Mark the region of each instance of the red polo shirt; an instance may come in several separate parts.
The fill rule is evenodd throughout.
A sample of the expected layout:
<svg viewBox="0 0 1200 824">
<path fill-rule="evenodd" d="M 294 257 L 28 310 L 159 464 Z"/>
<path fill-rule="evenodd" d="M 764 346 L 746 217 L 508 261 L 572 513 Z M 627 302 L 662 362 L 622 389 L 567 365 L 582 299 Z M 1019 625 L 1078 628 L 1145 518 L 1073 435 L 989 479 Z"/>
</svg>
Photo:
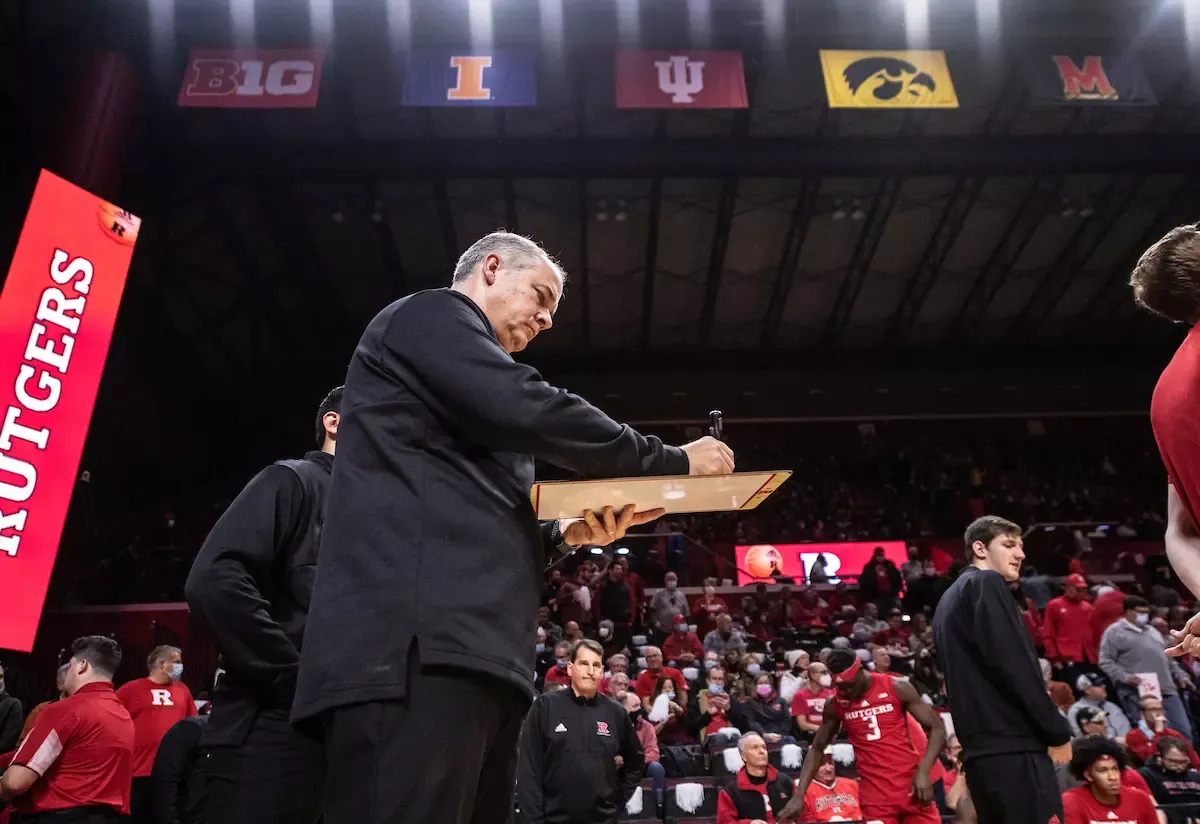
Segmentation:
<svg viewBox="0 0 1200 824">
<path fill-rule="evenodd" d="M 1168 477 L 1168 482 L 1174 486 L 1193 522 L 1200 525 L 1200 431 L 1195 414 L 1200 398 L 1200 324 L 1193 327 L 1159 378 L 1152 398 L 1150 414 L 1153 431 Z"/>
<path fill-rule="evenodd" d="M 49 705 L 40 713 L 36 723 L 10 763 L 28 767 L 41 777 L 28 792 L 16 798 L 12 805 L 19 814 L 31 814 L 87 806 L 107 806 L 128 815 L 135 731 L 129 713 L 117 698 L 109 681 L 86 684 L 72 696 Z"/>
<path fill-rule="evenodd" d="M 634 683 L 633 687 L 637 695 L 642 698 L 647 698 L 653 696 L 655 688 L 660 677 L 670 678 L 673 682 L 678 693 L 682 693 L 685 700 L 681 702 L 677 700 L 682 706 L 686 706 L 686 696 L 688 685 L 681 672 L 674 667 L 664 666 L 659 672 L 653 673 L 649 670 L 643 670 Z"/>
<path fill-rule="evenodd" d="M 150 776 L 159 745 L 166 732 L 179 721 L 197 714 L 194 700 L 187 686 L 180 681 L 173 681 L 166 685 L 159 684 L 147 677 L 126 683 L 115 692 L 117 697 L 124 704 L 133 720 L 136 732 L 136 739 L 133 766 L 133 778 Z"/>
</svg>

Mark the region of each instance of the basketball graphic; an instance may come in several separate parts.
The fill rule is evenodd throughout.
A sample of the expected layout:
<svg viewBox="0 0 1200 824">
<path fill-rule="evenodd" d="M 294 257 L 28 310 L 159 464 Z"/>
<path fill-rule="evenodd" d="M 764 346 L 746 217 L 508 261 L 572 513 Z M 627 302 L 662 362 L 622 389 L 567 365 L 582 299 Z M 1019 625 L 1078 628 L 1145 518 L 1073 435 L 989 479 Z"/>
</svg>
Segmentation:
<svg viewBox="0 0 1200 824">
<path fill-rule="evenodd" d="M 745 557 L 746 571 L 755 578 L 771 578 L 782 574 L 783 559 L 781 553 L 772 545 L 756 545 L 749 549 Z"/>
<path fill-rule="evenodd" d="M 119 242 L 128 245 L 132 245 L 136 243 L 140 227 L 141 219 L 127 211 L 111 203 L 101 202 L 98 215 L 101 226 L 110 237 Z"/>
</svg>

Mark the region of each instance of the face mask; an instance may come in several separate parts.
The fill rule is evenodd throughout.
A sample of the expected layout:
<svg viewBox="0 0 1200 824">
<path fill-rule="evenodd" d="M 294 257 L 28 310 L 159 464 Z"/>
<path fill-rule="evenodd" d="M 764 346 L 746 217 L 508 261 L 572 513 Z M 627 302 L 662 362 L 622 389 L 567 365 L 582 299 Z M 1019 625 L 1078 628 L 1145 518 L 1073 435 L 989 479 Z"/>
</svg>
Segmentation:
<svg viewBox="0 0 1200 824">
<path fill-rule="evenodd" d="M 670 691 L 665 690 L 662 694 L 671 699 L 675 699 L 675 694 L 674 690 Z"/>
<path fill-rule="evenodd" d="M 668 590 L 674 592 L 677 588 L 677 582 L 668 581 L 665 585 Z"/>
<path fill-rule="evenodd" d="M 545 647 L 544 643 L 539 642 L 535 645 L 535 649 L 536 653 L 540 655 L 544 652 Z"/>
<path fill-rule="evenodd" d="M 1135 619 L 1137 624 L 1145 626 L 1149 623 L 1150 617 L 1148 613 L 1146 614 L 1137 613 Z"/>
<path fill-rule="evenodd" d="M 756 663 L 750 663 L 746 668 L 747 672 L 753 676 L 757 676 L 761 671 L 761 666 Z"/>
<path fill-rule="evenodd" d="M 682 633 L 687 632 L 688 628 L 688 624 L 676 624 L 675 627 L 676 631 Z"/>
<path fill-rule="evenodd" d="M 717 665 L 718 662 L 714 660 L 704 660 L 704 667 L 706 670 L 710 670 Z"/>
<path fill-rule="evenodd" d="M 819 677 L 818 682 L 821 687 L 827 688 L 832 685 L 832 679 L 830 675 L 826 674 Z"/>
<path fill-rule="evenodd" d="M 718 695 L 724 693 L 724 687 L 720 684 L 714 684 L 708 684 L 708 690 L 711 695 Z"/>
<path fill-rule="evenodd" d="M 602 638 L 608 638 L 611 632 L 608 628 L 602 627 L 599 631 L 599 636 Z"/>
<path fill-rule="evenodd" d="M 169 674 L 170 680 L 179 680 L 182 676 L 184 667 L 182 663 L 177 663 L 172 666 Z"/>
<path fill-rule="evenodd" d="M 639 723 L 644 714 L 644 710 L 639 709 L 629 713 L 632 721 L 635 725 Z"/>
<path fill-rule="evenodd" d="M 731 631 L 723 630 L 719 632 L 722 639 L 727 640 L 731 637 L 732 633 Z"/>
<path fill-rule="evenodd" d="M 564 658 L 557 658 L 556 661 L 558 668 L 565 670 L 568 664 L 568 660 Z"/>
<path fill-rule="evenodd" d="M 772 686 L 765 684 L 761 684 L 756 687 L 756 693 L 761 697 L 765 698 L 770 697 L 773 691 Z"/>
</svg>

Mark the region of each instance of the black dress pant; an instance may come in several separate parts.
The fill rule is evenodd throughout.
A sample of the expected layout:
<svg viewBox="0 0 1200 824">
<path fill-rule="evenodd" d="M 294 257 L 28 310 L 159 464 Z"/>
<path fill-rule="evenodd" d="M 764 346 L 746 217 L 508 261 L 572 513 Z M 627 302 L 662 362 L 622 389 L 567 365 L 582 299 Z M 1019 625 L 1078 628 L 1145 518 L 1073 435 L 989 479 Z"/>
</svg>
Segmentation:
<svg viewBox="0 0 1200 824">
<path fill-rule="evenodd" d="M 473 671 L 449 667 L 421 667 L 414 644 L 408 655 L 405 696 L 400 700 L 362 703 L 334 709 L 326 721 L 327 786 L 324 824 L 507 824 L 512 818 L 519 735 L 530 701 L 524 692 L 508 682 Z"/>
<path fill-rule="evenodd" d="M 130 796 L 131 819 L 138 824 L 154 824 L 155 820 L 153 805 L 153 786 L 151 776 L 133 777 Z"/>
<path fill-rule="evenodd" d="M 210 824 L 312 824 L 320 818 L 324 791 L 325 759 L 321 742 L 297 733 L 289 724 L 287 710 L 264 710 L 259 712 L 242 746 L 210 746 L 202 752 L 195 767 L 203 793 L 201 821 Z"/>
<path fill-rule="evenodd" d="M 98 807 L 80 807 L 26 815 L 14 814 L 11 818 L 12 824 L 120 824 L 129 820 L 125 817 L 120 815 L 117 811 L 110 808 Z"/>
<path fill-rule="evenodd" d="M 1047 754 L 1026 752 L 983 756 L 968 759 L 965 769 L 968 788 L 980 824 L 1057 824 L 1063 819 L 1063 806 L 1053 765 Z"/>
</svg>

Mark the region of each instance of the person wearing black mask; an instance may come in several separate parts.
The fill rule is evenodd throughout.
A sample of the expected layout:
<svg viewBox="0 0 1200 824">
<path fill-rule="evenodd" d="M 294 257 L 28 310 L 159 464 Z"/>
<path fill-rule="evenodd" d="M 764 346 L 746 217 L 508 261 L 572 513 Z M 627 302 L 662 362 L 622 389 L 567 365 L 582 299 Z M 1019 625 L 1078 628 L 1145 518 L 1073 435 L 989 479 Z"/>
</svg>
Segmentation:
<svg viewBox="0 0 1200 824">
<path fill-rule="evenodd" d="M 1163 736 L 1158 742 L 1155 757 L 1151 758 L 1139 772 L 1146 781 L 1157 803 L 1161 805 L 1174 804 L 1200 804 L 1200 772 L 1192 768 L 1186 743 L 1182 740 Z"/>
</svg>

